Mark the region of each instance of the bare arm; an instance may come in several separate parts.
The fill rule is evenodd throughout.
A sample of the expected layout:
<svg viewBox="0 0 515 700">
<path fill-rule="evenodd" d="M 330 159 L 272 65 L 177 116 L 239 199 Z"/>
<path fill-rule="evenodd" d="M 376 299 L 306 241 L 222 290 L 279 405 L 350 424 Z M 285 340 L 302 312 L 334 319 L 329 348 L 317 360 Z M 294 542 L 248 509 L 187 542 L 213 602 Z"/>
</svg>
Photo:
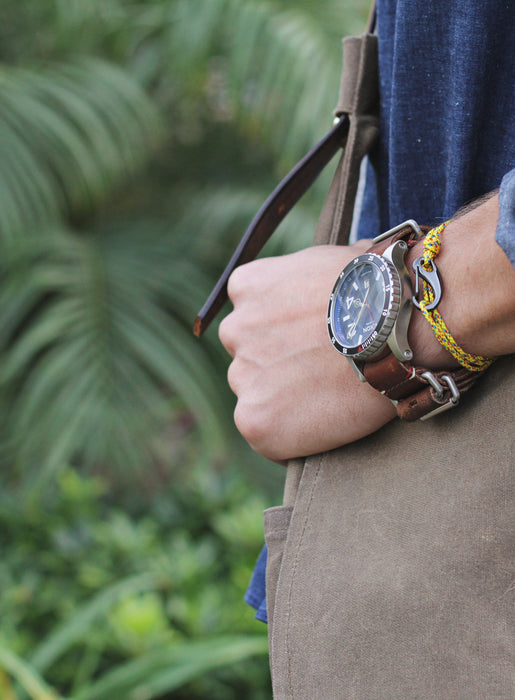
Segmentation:
<svg viewBox="0 0 515 700">
<path fill-rule="evenodd" d="M 505 253 L 495 241 L 495 235 L 499 210 L 499 195 L 495 195 L 476 208 L 450 222 L 442 237 L 442 250 L 436 261 L 444 282 L 444 293 L 439 309 L 458 343 L 466 350 L 475 354 L 496 356 L 515 352 L 515 272 Z M 446 354 L 434 340 L 430 327 L 418 313 L 413 317 L 410 335 L 417 359 L 421 364 L 433 362 L 436 367 L 445 361 Z M 418 249 L 413 257 L 419 254 Z"/>
<path fill-rule="evenodd" d="M 364 437 L 378 429 L 396 415 L 389 400 L 358 380 L 347 362 L 332 348 L 327 336 L 326 317 L 329 294 L 339 272 L 355 255 L 369 247 L 369 242 L 361 242 L 351 247 L 318 246 L 283 257 L 260 260 L 238 268 L 230 279 L 228 292 L 235 308 L 220 325 L 220 339 L 233 358 L 227 378 L 237 397 L 235 420 L 238 429 L 256 451 L 274 461 L 328 450 Z M 442 250 L 437 262 L 444 282 L 444 295 L 439 308 L 451 331 L 464 349 L 477 354 L 504 354 L 515 352 L 515 271 L 494 238 L 498 213 L 498 200 L 495 196 L 477 208 L 449 224 L 442 237 Z M 455 361 L 437 342 L 429 325 L 420 313 L 414 311 L 409 336 L 417 364 L 435 368 L 455 366 Z M 410 258 L 421 254 L 420 242 L 411 253 Z"/>
</svg>

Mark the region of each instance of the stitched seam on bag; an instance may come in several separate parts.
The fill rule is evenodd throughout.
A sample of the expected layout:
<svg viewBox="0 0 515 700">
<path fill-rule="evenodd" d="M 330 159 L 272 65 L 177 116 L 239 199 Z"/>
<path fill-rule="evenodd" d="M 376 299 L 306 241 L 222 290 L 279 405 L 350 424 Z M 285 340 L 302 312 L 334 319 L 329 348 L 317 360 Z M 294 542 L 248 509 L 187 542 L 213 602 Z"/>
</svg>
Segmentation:
<svg viewBox="0 0 515 700">
<path fill-rule="evenodd" d="M 299 539 L 297 545 L 291 574 L 288 594 L 287 611 L 287 618 L 285 640 L 285 644 L 287 659 L 287 679 L 290 697 L 294 699 L 292 684 L 292 675 L 290 647 L 290 626 L 292 602 L 293 588 L 299 557 L 300 550 L 304 537 L 307 526 L 310 511 L 320 472 L 325 461 L 327 452 L 321 456 L 319 461 L 315 476 L 312 483 L 311 491 L 304 517 L 304 521 Z"/>
<path fill-rule="evenodd" d="M 364 81 L 364 77 L 366 50 L 366 44 L 365 46 L 366 39 L 360 38 L 359 49 L 360 47 L 359 58 L 356 85 L 363 85 Z M 354 89 L 353 112 L 357 112 L 359 104 L 360 96 L 360 90 Z"/>
<path fill-rule="evenodd" d="M 339 188 L 337 200 L 335 204 L 335 213 L 331 233 L 330 241 L 335 245 L 340 237 L 344 212 L 348 197 L 349 186 L 349 182 L 348 178 L 342 178 L 339 184 Z M 342 163 L 342 173 L 351 170 L 351 163 L 357 161 L 354 151 L 354 146 L 357 141 L 357 124 L 355 116 L 353 114 L 349 116 L 350 123 L 345 150 Z"/>
</svg>

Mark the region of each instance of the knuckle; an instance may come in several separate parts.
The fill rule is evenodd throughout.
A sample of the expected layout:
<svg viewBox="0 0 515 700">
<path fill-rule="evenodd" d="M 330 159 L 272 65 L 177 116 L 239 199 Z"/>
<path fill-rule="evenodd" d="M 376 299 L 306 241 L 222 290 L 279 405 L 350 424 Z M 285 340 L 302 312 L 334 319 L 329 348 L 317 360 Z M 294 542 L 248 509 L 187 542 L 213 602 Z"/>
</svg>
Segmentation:
<svg viewBox="0 0 515 700">
<path fill-rule="evenodd" d="M 270 259 L 258 259 L 242 264 L 235 268 L 228 279 L 227 290 L 229 298 L 233 301 L 255 294 L 257 290 L 261 290 L 268 285 L 270 277 Z"/>
<path fill-rule="evenodd" d="M 266 450 L 271 438 L 271 425 L 266 413 L 255 406 L 238 400 L 234 414 L 234 420 L 237 428 L 241 434 L 253 449 L 263 454 Z"/>
<path fill-rule="evenodd" d="M 224 346 L 230 337 L 230 329 L 229 316 L 224 317 L 219 324 L 218 331 L 218 335 L 221 342 Z"/>
<path fill-rule="evenodd" d="M 228 297 L 233 301 L 239 297 L 246 285 L 246 281 L 248 280 L 248 265 L 242 265 L 234 269 L 228 280 L 227 289 Z"/>
<path fill-rule="evenodd" d="M 240 389 L 242 377 L 241 366 L 237 361 L 233 361 L 230 365 L 228 369 L 227 376 L 228 383 L 232 391 L 237 395 L 238 395 Z"/>
<path fill-rule="evenodd" d="M 233 314 L 231 313 L 222 320 L 219 325 L 218 332 L 219 339 L 222 344 L 229 353 L 234 357 L 237 335 Z"/>
</svg>

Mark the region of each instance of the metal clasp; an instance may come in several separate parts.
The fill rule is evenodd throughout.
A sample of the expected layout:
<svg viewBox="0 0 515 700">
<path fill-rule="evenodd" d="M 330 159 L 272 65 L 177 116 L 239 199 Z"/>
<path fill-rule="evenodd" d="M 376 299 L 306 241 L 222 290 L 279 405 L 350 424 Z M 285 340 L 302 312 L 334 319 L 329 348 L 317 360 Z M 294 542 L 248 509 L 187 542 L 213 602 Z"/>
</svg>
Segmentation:
<svg viewBox="0 0 515 700">
<path fill-rule="evenodd" d="M 457 406 L 460 399 L 460 392 L 452 376 L 445 374 L 440 378 L 447 384 L 447 388 L 452 393 L 448 401 L 422 417 L 420 420 L 424 421 L 438 414 L 446 411 Z M 428 371 L 421 374 L 421 375 L 431 386 L 434 390 L 438 400 L 443 399 L 446 388 L 444 387 L 433 373 Z"/>
<path fill-rule="evenodd" d="M 422 232 L 417 222 L 413 218 L 405 221 L 383 233 L 374 238 L 372 242 L 374 245 L 381 241 L 386 239 L 390 237 L 399 231 L 408 226 L 409 226 L 414 230 L 416 234 L 417 240 L 422 237 Z"/>
<path fill-rule="evenodd" d="M 434 295 L 434 300 L 425 306 L 428 311 L 436 308 L 442 297 L 442 286 L 438 270 L 434 261 L 430 259 L 431 268 L 430 272 L 423 267 L 424 257 L 419 257 L 414 260 L 412 266 L 415 273 L 415 292 L 412 298 L 413 304 L 420 309 L 420 305 L 418 300 L 420 288 L 420 278 L 424 279 L 432 288 Z"/>
</svg>

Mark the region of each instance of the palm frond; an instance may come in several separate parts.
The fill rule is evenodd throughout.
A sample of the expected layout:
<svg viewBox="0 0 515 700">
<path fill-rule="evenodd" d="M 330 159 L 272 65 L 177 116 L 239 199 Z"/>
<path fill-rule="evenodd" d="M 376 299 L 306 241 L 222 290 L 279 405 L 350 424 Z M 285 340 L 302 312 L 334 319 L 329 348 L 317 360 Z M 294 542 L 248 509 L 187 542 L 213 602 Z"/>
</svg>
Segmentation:
<svg viewBox="0 0 515 700">
<path fill-rule="evenodd" d="M 0 73 L 0 160 L 4 166 L 0 169 L 0 236 L 5 240 L 43 225 L 59 216 L 87 211 L 101 203 L 117 186 L 140 168 L 162 135 L 162 124 L 156 108 L 134 81 L 124 71 L 98 59 L 83 59 L 70 63 L 50 66 L 38 71 L 4 66 Z"/>
<path fill-rule="evenodd" d="M 221 453 L 227 428 L 227 393 L 208 347 L 201 345 L 188 328 L 207 287 L 201 271 L 176 255 L 172 241 L 136 228 L 94 236 L 79 236 L 64 230 L 48 232 L 13 258 L 0 293 L 0 340 L 4 359 L 0 375 L 8 407 L 4 427 L 10 435 L 19 464 L 38 464 L 54 469 L 71 460 L 91 466 L 107 465 L 120 471 L 139 468 L 152 461 L 152 435 L 158 435 L 169 419 L 176 395 L 195 418 L 204 442 L 215 453 Z M 28 277 L 22 273 L 29 266 L 32 274 Z M 180 317 L 188 318 L 187 327 Z"/>
<path fill-rule="evenodd" d="M 167 134 L 180 141 L 181 118 L 173 111 L 182 97 L 209 111 L 211 98 L 227 101 L 229 119 L 238 120 L 241 130 L 285 169 L 327 128 L 337 89 L 340 60 L 339 42 L 328 41 L 327 28 L 304 3 L 251 0 L 212 0 L 202 3 L 180 0 L 121 2 L 67 3 L 55 0 L 48 13 L 77 37 L 77 47 L 101 46 L 126 62 L 127 70 L 100 59 L 74 59 L 33 70 L 4 66 L 0 74 L 0 228 L 5 274 L 0 285 L 0 412 L 5 439 L 1 448 L 21 466 L 38 464 L 51 470 L 68 461 L 129 469 L 153 462 L 153 443 L 169 420 L 178 397 L 199 426 L 207 448 L 221 452 L 233 398 L 225 387 L 223 351 L 207 338 L 200 344 L 190 334 L 190 323 L 231 248 L 265 197 L 242 188 L 202 192 L 202 202 L 189 194 L 192 214 L 160 235 L 152 233 L 152 223 L 115 221 L 111 229 L 99 224 L 97 234 L 72 232 L 62 221 L 78 219 L 86 230 L 84 213 L 100 214 L 100 206 L 125 179 L 136 173 L 161 137 L 164 127 L 155 107 L 127 71 L 141 75 L 141 62 L 154 67 L 156 80 L 150 79 L 155 99 L 172 115 Z M 268 248 L 269 253 L 283 253 L 309 244 L 318 210 L 302 205 L 290 214 Z M 213 60 L 222 71 L 221 80 L 210 97 Z M 327 0 L 319 10 L 323 18 L 339 3 Z M 103 17 L 98 40 L 90 31 Z M 181 183 L 173 180 L 168 187 L 181 189 Z"/>
<path fill-rule="evenodd" d="M 267 193 L 257 188 L 243 187 L 220 187 L 202 190 L 191 202 L 186 214 L 180 224 L 180 230 L 185 236 L 187 231 L 194 231 L 195 235 L 189 242 L 188 256 L 197 261 L 203 269 L 211 271 L 213 275 L 220 274 L 227 261 L 228 251 L 233 249 L 257 211 L 262 205 Z M 320 202 L 306 202 L 302 201 L 290 212 L 264 249 L 264 255 L 280 255 L 290 253 L 311 245 L 318 215 L 318 206 Z"/>
<path fill-rule="evenodd" d="M 225 67 L 227 82 L 231 87 L 233 106 L 246 128 L 258 132 L 268 140 L 277 154 L 284 155 L 286 161 L 294 159 L 320 136 L 331 122 L 331 112 L 336 100 L 340 65 L 340 42 L 329 42 L 326 35 L 311 15 L 297 7 L 278 12 L 277 4 L 253 0 L 213 0 L 200 6 L 187 0 L 178 0 L 171 4 L 168 44 L 179 65 L 183 69 L 202 60 L 208 52 L 226 57 Z"/>
</svg>

